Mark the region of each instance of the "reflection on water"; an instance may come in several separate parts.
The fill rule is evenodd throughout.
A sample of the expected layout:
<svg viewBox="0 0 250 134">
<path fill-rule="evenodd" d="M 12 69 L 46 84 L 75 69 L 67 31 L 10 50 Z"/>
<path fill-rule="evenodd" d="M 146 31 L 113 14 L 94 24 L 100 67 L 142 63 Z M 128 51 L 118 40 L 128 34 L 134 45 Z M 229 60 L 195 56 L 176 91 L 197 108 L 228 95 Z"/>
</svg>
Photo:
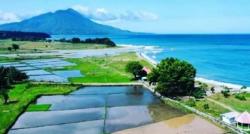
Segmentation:
<svg viewBox="0 0 250 134">
<path fill-rule="evenodd" d="M 195 116 L 196 115 L 190 114 L 180 117 L 175 118 L 165 121 L 165 124 L 169 127 L 174 128 L 178 128 L 184 125 L 186 125 L 192 123 L 193 120 L 194 122 Z"/>
</svg>

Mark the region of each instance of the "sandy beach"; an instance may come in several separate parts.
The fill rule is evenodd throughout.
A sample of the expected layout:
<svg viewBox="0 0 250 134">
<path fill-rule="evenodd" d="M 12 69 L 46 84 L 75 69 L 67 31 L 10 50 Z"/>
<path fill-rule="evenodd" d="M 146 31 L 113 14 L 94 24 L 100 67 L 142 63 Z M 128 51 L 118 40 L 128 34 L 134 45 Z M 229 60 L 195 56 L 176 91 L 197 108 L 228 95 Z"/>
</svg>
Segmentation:
<svg viewBox="0 0 250 134">
<path fill-rule="evenodd" d="M 225 89 L 223 88 L 226 87 L 230 88 L 232 92 L 243 91 L 250 92 L 250 87 L 248 87 L 245 89 L 240 89 L 244 86 L 243 85 L 239 85 L 231 83 L 222 82 L 213 80 L 206 79 L 204 78 L 196 77 L 196 79 L 194 80 L 199 81 L 207 84 L 211 87 L 214 87 L 215 88 L 215 92 L 220 92 Z M 158 65 L 157 64 L 157 61 L 156 61 L 148 56 L 144 53 L 137 52 L 137 55 L 145 59 L 149 62 L 154 66 Z"/>
</svg>

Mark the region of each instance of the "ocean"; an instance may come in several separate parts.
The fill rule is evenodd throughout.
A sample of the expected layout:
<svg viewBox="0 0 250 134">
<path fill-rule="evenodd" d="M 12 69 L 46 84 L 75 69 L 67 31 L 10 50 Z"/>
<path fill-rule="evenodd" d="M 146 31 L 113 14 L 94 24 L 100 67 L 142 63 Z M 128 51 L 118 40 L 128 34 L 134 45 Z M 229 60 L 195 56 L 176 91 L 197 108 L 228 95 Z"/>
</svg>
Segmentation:
<svg viewBox="0 0 250 134">
<path fill-rule="evenodd" d="M 126 36 L 109 36 L 109 37 L 118 44 L 134 45 L 139 46 L 145 46 L 142 52 L 143 52 L 148 56 L 154 59 L 158 62 L 167 57 L 175 57 L 179 59 L 187 61 L 194 65 L 197 70 L 197 77 L 228 83 L 231 83 L 241 85 L 250 86 L 250 35 L 130 35 Z M 106 37 L 108 36 L 97 35 L 69 35 L 65 36 L 61 35 L 56 35 L 52 38 L 60 38 L 64 37 L 66 38 L 79 37 L 83 39 L 89 38 L 102 37 Z"/>
</svg>

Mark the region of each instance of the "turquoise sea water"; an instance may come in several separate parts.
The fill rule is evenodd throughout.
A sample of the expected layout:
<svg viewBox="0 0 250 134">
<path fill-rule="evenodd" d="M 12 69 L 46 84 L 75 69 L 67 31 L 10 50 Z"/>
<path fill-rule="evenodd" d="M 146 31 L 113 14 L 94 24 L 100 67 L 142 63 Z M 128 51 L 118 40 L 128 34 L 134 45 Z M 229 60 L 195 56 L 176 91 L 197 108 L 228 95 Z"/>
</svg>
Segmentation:
<svg viewBox="0 0 250 134">
<path fill-rule="evenodd" d="M 184 60 L 186 60 L 193 64 L 197 69 L 197 76 L 213 80 L 243 85 L 250 86 L 250 35 L 135 35 L 131 36 L 108 36 L 118 44 L 125 44 L 142 45 L 147 46 L 148 50 L 146 54 L 152 58 L 158 61 L 164 58 L 169 57 L 175 57 Z M 108 37 L 99 35 L 87 36 L 82 35 L 80 36 L 61 36 L 54 36 L 54 38 L 59 38 L 63 37 L 67 38 L 76 37 L 80 37 L 83 39 L 91 37 Z M 153 45 L 154 47 L 148 47 Z"/>
</svg>

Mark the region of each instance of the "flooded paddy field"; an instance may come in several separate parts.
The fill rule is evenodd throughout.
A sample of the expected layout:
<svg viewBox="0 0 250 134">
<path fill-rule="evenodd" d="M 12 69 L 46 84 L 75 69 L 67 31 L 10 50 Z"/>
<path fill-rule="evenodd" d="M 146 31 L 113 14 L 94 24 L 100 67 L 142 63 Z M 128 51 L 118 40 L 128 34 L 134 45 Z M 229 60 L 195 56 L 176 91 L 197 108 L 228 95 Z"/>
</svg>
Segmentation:
<svg viewBox="0 0 250 134">
<path fill-rule="evenodd" d="M 138 127 L 142 127 L 159 122 L 160 123 L 170 119 L 180 118 L 188 114 L 180 110 L 165 104 L 164 104 L 148 90 L 141 86 L 89 86 L 87 87 L 83 87 L 76 91 L 68 95 L 44 96 L 40 97 L 37 101 L 37 104 L 51 104 L 49 111 L 39 112 L 26 112 L 21 115 L 9 132 L 11 134 L 26 134 L 33 133 L 42 134 L 46 133 L 50 134 L 68 134 L 72 133 L 77 134 L 100 134 L 121 132 Z M 169 127 L 175 126 L 176 121 L 169 121 Z M 200 123 L 197 121 L 196 125 Z M 192 124 L 190 127 L 194 127 Z M 172 133 L 172 130 L 168 131 Z M 188 127 L 189 122 L 187 122 Z"/>
<path fill-rule="evenodd" d="M 62 59 L 40 59 L 38 60 L 22 60 L 18 62 L 12 62 L 4 63 L 0 63 L 0 66 L 7 67 L 15 67 L 19 70 L 24 72 L 25 73 L 29 76 L 29 80 L 33 81 L 44 82 L 55 82 L 59 83 L 68 82 L 68 78 L 79 77 L 83 77 L 83 76 L 79 70 L 72 70 L 48 72 L 49 71 L 44 70 L 44 68 L 54 68 L 56 69 L 65 67 L 70 66 L 75 66 L 76 64 L 65 61 Z"/>
</svg>

